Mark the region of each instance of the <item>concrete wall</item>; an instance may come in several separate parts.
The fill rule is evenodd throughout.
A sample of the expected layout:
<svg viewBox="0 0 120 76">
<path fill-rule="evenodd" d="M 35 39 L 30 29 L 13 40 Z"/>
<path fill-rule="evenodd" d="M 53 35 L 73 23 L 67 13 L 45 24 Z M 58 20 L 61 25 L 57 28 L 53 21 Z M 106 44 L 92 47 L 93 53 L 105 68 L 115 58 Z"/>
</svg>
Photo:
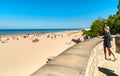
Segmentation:
<svg viewBox="0 0 120 76">
<path fill-rule="evenodd" d="M 98 63 L 99 63 L 103 60 L 105 59 L 103 45 L 103 41 L 101 42 L 95 46 L 91 52 L 91 54 L 89 58 L 86 70 L 85 76 L 93 76 L 93 75 L 95 71 L 96 66 L 97 68 Z M 115 40 L 114 37 L 112 43 L 111 41 L 112 46 L 112 50 L 115 51 L 116 51 L 115 48 L 116 50 L 115 44 Z"/>
<path fill-rule="evenodd" d="M 116 36 L 115 38 L 116 48 L 116 52 L 120 54 L 120 36 Z"/>
<path fill-rule="evenodd" d="M 98 38 L 95 38 L 88 40 L 84 42 L 82 42 L 66 50 L 62 53 L 46 64 L 31 75 L 32 76 L 93 76 L 95 69 L 96 66 L 97 68 L 97 65 L 100 61 L 104 59 L 104 57 L 103 44 L 102 39 Z M 115 46 L 113 46 L 113 49 L 115 49 Z M 114 44 L 114 41 L 111 43 Z"/>
</svg>

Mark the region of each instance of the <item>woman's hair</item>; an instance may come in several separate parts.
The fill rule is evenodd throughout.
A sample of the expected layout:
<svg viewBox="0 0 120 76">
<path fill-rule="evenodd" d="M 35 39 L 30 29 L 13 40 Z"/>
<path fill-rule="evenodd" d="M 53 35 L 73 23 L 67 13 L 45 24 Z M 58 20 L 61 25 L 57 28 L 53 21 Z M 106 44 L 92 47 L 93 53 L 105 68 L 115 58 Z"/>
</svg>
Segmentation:
<svg viewBox="0 0 120 76">
<path fill-rule="evenodd" d="M 106 26 L 103 28 L 109 31 L 110 30 L 109 26 Z"/>
</svg>

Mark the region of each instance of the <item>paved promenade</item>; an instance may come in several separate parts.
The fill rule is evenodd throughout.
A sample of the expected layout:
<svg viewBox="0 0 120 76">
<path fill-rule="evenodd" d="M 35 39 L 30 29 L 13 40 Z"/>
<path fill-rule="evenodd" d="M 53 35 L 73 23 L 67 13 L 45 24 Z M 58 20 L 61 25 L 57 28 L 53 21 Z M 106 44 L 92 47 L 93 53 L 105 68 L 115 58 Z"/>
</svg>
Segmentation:
<svg viewBox="0 0 120 76">
<path fill-rule="evenodd" d="M 30 76 L 85 76 L 85 73 L 89 57 L 92 50 L 100 41 L 101 43 L 101 40 L 97 38 L 93 38 L 95 39 L 91 39 L 84 42 L 82 42 L 68 49 L 62 53 L 60 55 L 56 57 L 51 61 L 50 61 L 45 65 L 41 68 L 39 69 Z"/>
<path fill-rule="evenodd" d="M 102 41 L 100 38 L 94 38 L 89 40 L 88 40 L 84 42 L 82 42 L 66 50 L 62 53 L 46 64 L 31 75 L 32 76 L 85 76 L 87 66 L 88 66 L 88 62 L 91 52 L 96 51 L 92 49 L 95 48 L 96 45 Z M 99 54 L 97 55 L 101 54 L 103 55 L 93 57 L 94 62 L 92 64 L 93 67 L 91 67 L 92 68 L 96 68 L 89 71 L 93 74 L 92 75 L 88 74 L 86 76 L 120 76 L 120 54 L 115 53 L 115 50 L 114 52 L 117 58 L 117 60 L 115 62 L 106 60 L 104 59 L 103 48 L 101 43 L 96 49 L 97 52 L 94 54 L 92 55 Z M 102 57 L 102 60 L 99 61 L 99 59 L 101 59 Z M 95 64 L 96 62 L 97 64 L 97 65 Z M 89 66 L 91 66 L 90 64 Z M 98 61 L 100 62 L 97 62 Z"/>
<path fill-rule="evenodd" d="M 96 66 L 96 70 L 94 76 L 120 76 L 120 54 L 115 53 L 115 54 L 117 58 L 118 59 L 114 62 L 112 61 L 104 60 L 100 63 L 99 63 L 97 68 Z"/>
</svg>

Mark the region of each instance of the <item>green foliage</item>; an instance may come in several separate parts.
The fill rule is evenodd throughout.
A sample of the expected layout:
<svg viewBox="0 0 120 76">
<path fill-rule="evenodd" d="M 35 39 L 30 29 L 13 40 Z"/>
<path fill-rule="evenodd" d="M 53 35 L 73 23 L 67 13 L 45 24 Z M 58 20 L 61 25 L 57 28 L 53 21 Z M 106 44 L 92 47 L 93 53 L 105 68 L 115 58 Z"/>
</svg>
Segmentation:
<svg viewBox="0 0 120 76">
<path fill-rule="evenodd" d="M 118 10 L 115 15 L 109 15 L 108 19 L 104 20 L 106 19 L 98 19 L 93 22 L 91 26 L 89 31 L 85 31 L 83 34 L 86 36 L 96 37 L 97 36 L 103 35 L 104 31 L 103 29 L 105 25 L 108 25 L 109 26 L 111 30 L 110 29 L 111 34 L 115 34 L 119 33 L 120 35 L 120 0 L 118 0 L 119 2 L 118 6 Z M 107 22 L 107 23 L 106 24 L 106 22 Z"/>
<path fill-rule="evenodd" d="M 93 32 L 97 32 L 96 35 L 97 36 L 104 34 L 103 33 L 104 21 L 105 20 L 98 20 L 100 19 L 96 20 L 96 21 L 92 23 L 91 30 Z"/>
<path fill-rule="evenodd" d="M 118 21 L 115 23 L 115 33 L 120 33 L 120 20 L 116 20 Z"/>
<path fill-rule="evenodd" d="M 95 20 L 92 24 L 89 31 L 85 31 L 83 34 L 86 36 L 97 37 L 95 36 L 103 35 L 104 22 L 104 20 L 98 19 L 99 20 Z"/>
</svg>

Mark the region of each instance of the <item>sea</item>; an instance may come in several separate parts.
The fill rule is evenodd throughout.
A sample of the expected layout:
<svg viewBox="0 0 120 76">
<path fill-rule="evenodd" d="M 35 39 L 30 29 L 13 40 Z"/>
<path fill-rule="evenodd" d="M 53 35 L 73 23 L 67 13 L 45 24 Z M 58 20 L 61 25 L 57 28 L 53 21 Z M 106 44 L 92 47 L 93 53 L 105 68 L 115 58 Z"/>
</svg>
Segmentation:
<svg viewBox="0 0 120 76">
<path fill-rule="evenodd" d="M 54 32 L 66 31 L 77 30 L 82 30 L 82 28 L 78 28 L 76 29 L 0 29 L 0 35 L 4 35 L 15 34 L 19 34 L 32 33 L 41 33 Z"/>
</svg>

